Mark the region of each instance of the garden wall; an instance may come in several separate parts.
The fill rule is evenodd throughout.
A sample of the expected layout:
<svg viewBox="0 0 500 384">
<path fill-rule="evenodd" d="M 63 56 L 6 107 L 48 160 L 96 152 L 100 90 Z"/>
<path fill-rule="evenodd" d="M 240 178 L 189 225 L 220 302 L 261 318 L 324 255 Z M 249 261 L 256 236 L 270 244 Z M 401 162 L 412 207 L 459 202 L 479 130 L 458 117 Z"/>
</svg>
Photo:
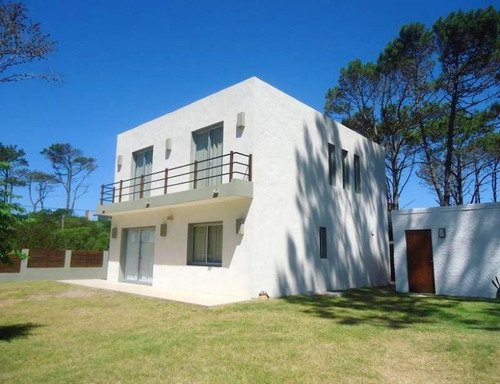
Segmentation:
<svg viewBox="0 0 500 384">
<path fill-rule="evenodd" d="M 21 260 L 16 257 L 12 257 L 13 265 L 0 265 L 0 282 L 5 281 L 53 280 L 90 279 L 105 279 L 107 274 L 108 255 L 108 251 L 57 250 L 32 250 L 24 249 L 22 252 L 29 255 L 28 259 Z"/>
</svg>

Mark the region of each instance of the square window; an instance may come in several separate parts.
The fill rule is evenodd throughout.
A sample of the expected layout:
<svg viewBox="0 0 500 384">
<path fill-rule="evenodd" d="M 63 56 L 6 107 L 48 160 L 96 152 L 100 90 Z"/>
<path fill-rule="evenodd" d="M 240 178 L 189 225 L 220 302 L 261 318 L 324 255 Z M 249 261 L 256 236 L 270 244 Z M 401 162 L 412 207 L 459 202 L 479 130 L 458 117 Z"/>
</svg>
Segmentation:
<svg viewBox="0 0 500 384">
<path fill-rule="evenodd" d="M 189 224 L 188 233 L 188 264 L 197 265 L 221 266 L 222 262 L 222 236 L 223 228 L 222 223 L 218 222 L 219 223 L 211 223 Z"/>
</svg>

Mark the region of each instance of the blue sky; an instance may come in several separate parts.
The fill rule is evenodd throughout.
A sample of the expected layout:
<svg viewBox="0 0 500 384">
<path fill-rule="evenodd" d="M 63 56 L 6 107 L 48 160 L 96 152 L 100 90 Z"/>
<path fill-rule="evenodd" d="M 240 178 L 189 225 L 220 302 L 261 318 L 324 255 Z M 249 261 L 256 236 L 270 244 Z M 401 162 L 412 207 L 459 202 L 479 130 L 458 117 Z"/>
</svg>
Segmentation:
<svg viewBox="0 0 500 384">
<path fill-rule="evenodd" d="M 340 69 L 356 58 L 373 62 L 386 44 L 396 36 L 401 26 L 407 23 L 417 21 L 430 25 L 439 17 L 459 9 L 468 10 L 496 4 L 490 1 L 472 0 L 394 1 L 384 0 L 314 1 L 277 0 L 233 1 L 171 1 L 89 0 L 85 1 L 27 0 L 26 5 L 32 20 L 40 22 L 44 31 L 50 34 L 58 43 L 57 52 L 48 59 L 28 68 L 60 75 L 65 79 L 61 84 L 36 81 L 0 84 L 0 141 L 5 144 L 14 144 L 25 150 L 31 169 L 50 171 L 50 165 L 40 154 L 41 149 L 55 143 L 69 143 L 96 159 L 99 167 L 90 177 L 91 189 L 75 203 L 79 214 L 87 210 L 95 211 L 98 202 L 100 185 L 113 181 L 116 135 L 252 76 L 256 76 L 316 109 L 322 112 L 326 90 L 335 85 Z M 414 179 L 402 197 L 401 207 L 436 206 L 433 196 Z M 64 193 L 59 189 L 45 202 L 48 208 L 64 207 Z M 19 189 L 16 193 L 28 195 L 26 191 Z M 20 200 L 28 206 L 29 200 Z"/>
</svg>

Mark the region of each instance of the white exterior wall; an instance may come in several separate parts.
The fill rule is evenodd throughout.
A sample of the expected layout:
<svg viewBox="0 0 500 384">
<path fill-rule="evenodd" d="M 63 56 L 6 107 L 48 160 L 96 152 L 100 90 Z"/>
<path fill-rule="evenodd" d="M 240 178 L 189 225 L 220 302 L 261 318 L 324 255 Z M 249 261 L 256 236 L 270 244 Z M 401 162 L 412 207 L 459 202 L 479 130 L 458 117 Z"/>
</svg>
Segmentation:
<svg viewBox="0 0 500 384">
<path fill-rule="evenodd" d="M 278 90 L 258 81 L 256 88 L 255 142 L 254 159 L 254 199 L 252 206 L 254 221 L 254 293 L 263 290 L 274 296 L 386 284 L 390 282 L 385 191 L 384 153 L 383 149 L 347 128 L 328 119 L 318 112 Z M 328 185 L 328 142 L 336 146 L 337 169 L 336 186 Z M 345 191 L 342 187 L 341 149 L 349 150 L 351 187 Z M 361 194 L 354 191 L 353 154 L 359 154 L 362 163 Z M 319 226 L 327 227 L 328 259 L 319 259 Z"/>
<path fill-rule="evenodd" d="M 401 292 L 409 292 L 408 279 L 405 230 L 430 229 L 432 233 L 433 262 L 436 294 L 492 298 L 496 297 L 496 290 L 491 281 L 496 276 L 500 277 L 500 203 L 468 205 L 459 206 L 395 211 L 392 214 L 394 241 L 394 250 L 396 289 Z M 446 238 L 438 238 L 438 228 L 444 228 L 446 232 Z"/>
<path fill-rule="evenodd" d="M 350 130 L 325 118 L 318 112 L 256 78 L 252 78 L 120 135 L 117 141 L 117 155 L 123 158 L 121 170 L 116 172 L 115 181 L 130 178 L 133 167 L 132 153 L 153 146 L 153 172 L 193 162 L 192 132 L 222 121 L 224 125 L 223 151 L 227 154 L 231 150 L 253 155 L 253 199 L 237 199 L 233 201 L 179 207 L 173 206 L 141 213 L 127 213 L 114 216 L 112 226 L 118 228 L 118 237 L 111 240 L 108 280 L 120 280 L 120 255 L 121 233 L 124 228 L 157 226 L 153 285 L 167 289 L 178 289 L 255 298 L 261 290 L 273 296 L 385 284 L 389 282 L 389 267 L 385 191 L 384 154 L 381 148 Z M 205 267 L 186 265 L 188 223 L 222 221 L 224 249 L 222 267 Z M 328 181 L 328 141 L 337 147 L 337 186 L 331 186 Z M 343 148 L 349 151 L 351 187 L 347 190 L 342 189 L 340 152 Z M 354 192 L 353 156 L 356 152 L 361 157 L 362 171 L 362 193 Z M 327 226 L 328 258 L 324 260 L 319 258 L 319 226 Z M 245 216 L 245 234 L 235 235 L 235 219 Z M 236 129 L 237 112 L 245 112 L 245 129 Z M 168 225 L 167 237 L 159 238 L 159 225 L 164 222 Z M 172 152 L 165 157 L 165 141 L 172 137 Z M 169 216 L 174 216 L 172 221 L 164 221 Z"/>
</svg>

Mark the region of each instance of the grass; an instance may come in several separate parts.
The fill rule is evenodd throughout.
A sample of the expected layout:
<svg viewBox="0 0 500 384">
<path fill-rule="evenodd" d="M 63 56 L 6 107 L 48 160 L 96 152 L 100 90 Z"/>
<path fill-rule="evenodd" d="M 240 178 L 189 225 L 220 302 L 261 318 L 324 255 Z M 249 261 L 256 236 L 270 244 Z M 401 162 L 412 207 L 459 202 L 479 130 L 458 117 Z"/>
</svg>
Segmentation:
<svg viewBox="0 0 500 384">
<path fill-rule="evenodd" d="M 494 383 L 500 380 L 500 303 L 492 300 L 472 300 L 437 297 L 421 297 L 395 294 L 392 288 L 351 290 L 342 297 L 320 296 L 296 296 L 283 299 L 260 300 L 209 310 L 192 306 L 51 282 L 0 283 L 0 383 L 11 383 L 245 383 L 469 383 L 473 382 Z"/>
</svg>

